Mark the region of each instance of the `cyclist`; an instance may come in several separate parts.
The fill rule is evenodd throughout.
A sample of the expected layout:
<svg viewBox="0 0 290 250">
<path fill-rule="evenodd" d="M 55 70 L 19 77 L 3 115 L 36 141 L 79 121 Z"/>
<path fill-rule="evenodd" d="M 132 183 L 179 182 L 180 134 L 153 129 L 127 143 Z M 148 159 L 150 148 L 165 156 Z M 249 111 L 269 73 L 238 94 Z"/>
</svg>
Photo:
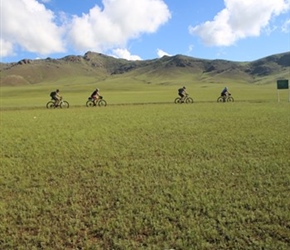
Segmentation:
<svg viewBox="0 0 290 250">
<path fill-rule="evenodd" d="M 61 97 L 59 89 L 55 89 L 57 90 L 50 93 L 51 98 L 55 101 L 55 107 L 57 107 L 61 99 Z"/>
<path fill-rule="evenodd" d="M 99 89 L 98 88 L 94 91 L 93 92 L 91 95 L 91 97 L 94 103 L 94 105 L 95 107 L 98 100 L 100 97 Z"/>
<path fill-rule="evenodd" d="M 187 95 L 186 88 L 184 85 L 183 87 L 178 89 L 178 94 L 181 98 L 182 103 L 183 101 L 185 96 Z"/>
<path fill-rule="evenodd" d="M 227 87 L 226 87 L 222 90 L 221 95 L 222 97 L 226 97 L 227 95 L 231 95 L 231 93 L 229 92 Z"/>
</svg>

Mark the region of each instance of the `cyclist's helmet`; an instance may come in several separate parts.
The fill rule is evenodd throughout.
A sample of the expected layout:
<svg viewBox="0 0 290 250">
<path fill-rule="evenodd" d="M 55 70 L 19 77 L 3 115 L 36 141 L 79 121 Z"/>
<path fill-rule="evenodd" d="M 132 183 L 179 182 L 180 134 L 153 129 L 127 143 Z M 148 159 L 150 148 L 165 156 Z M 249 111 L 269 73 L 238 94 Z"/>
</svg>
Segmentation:
<svg viewBox="0 0 290 250">
<path fill-rule="evenodd" d="M 185 85 L 184 87 L 183 85 L 183 89 L 186 89 Z"/>
<path fill-rule="evenodd" d="M 59 92 L 59 89 L 56 89 L 56 92 Z"/>
<path fill-rule="evenodd" d="M 96 90 L 97 91 L 99 91 L 98 87 Z"/>
</svg>

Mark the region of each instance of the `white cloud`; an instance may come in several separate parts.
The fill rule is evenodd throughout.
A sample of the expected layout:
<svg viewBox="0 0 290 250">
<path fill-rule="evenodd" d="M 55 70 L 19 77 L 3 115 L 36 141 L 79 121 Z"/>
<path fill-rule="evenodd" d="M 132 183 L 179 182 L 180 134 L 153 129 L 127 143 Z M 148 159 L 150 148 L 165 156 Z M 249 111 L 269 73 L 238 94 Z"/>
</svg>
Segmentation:
<svg viewBox="0 0 290 250">
<path fill-rule="evenodd" d="M 213 46 L 228 46 L 232 45 L 237 41 L 244 38 L 252 36 L 259 36 L 263 28 L 267 27 L 273 17 L 281 14 L 290 8 L 290 0 L 254 0 L 256 1 L 248 0 L 224 0 L 225 4 L 225 8 L 214 17 L 213 21 L 208 21 L 194 27 L 190 26 L 189 31 L 191 34 L 199 36 L 206 45 Z"/>
<path fill-rule="evenodd" d="M 113 54 L 112 56 L 116 57 L 117 58 L 121 58 L 129 60 L 143 60 L 137 55 L 131 55 L 131 54 L 127 49 L 123 49 L 117 48 L 119 49 L 114 49 L 112 50 Z"/>
<path fill-rule="evenodd" d="M 159 58 L 163 57 L 164 56 L 172 56 L 170 54 L 160 49 L 157 49 L 157 54 Z"/>
<path fill-rule="evenodd" d="M 51 11 L 47 10 L 43 4 L 41 4 L 34 0 L 10 0 L 1 2 L 2 33 L 1 33 L 4 43 L 4 48 L 6 51 L 6 56 L 14 53 L 11 48 L 19 48 L 31 52 L 39 53 L 43 55 L 56 52 L 65 52 L 64 44 L 62 40 L 62 29 L 54 24 L 54 15 Z"/>
<path fill-rule="evenodd" d="M 192 45 L 191 43 L 188 48 L 188 51 L 189 53 L 193 51 L 194 47 L 193 43 Z"/>
<path fill-rule="evenodd" d="M 289 33 L 290 27 L 290 19 L 289 19 L 286 21 L 285 22 L 282 27 L 282 32 L 287 33 Z"/>
<path fill-rule="evenodd" d="M 51 2 L 49 0 L 7 0 L 1 1 L 2 37 L 1 45 L 2 55 L 7 56 L 12 55 L 22 50 L 45 56 L 54 53 L 66 52 L 68 46 L 73 50 L 77 52 L 85 52 L 91 50 L 105 53 L 110 50 L 121 47 L 125 47 L 128 41 L 139 37 L 145 33 L 154 33 L 171 18 L 171 14 L 167 6 L 163 0 L 102 0 L 103 7 L 95 6 L 87 13 L 77 16 L 70 17 L 62 12 L 56 14 L 47 8 L 43 3 Z"/>
<path fill-rule="evenodd" d="M 2 60 L 2 57 L 6 57 L 6 56 L 14 54 L 13 53 L 13 44 L 10 42 L 4 40 L 0 38 L 0 57 Z"/>
<path fill-rule="evenodd" d="M 90 10 L 88 14 L 83 14 L 81 17 L 75 16 L 72 21 L 68 36 L 74 48 L 79 51 L 93 50 L 98 51 L 106 51 L 106 50 L 118 47 L 124 47 L 128 40 L 139 37 L 143 33 L 153 33 L 157 31 L 159 27 L 170 19 L 171 15 L 166 4 L 161 0 L 117 0 L 103 0 L 104 9 L 102 9 L 98 6 L 96 6 Z"/>
</svg>

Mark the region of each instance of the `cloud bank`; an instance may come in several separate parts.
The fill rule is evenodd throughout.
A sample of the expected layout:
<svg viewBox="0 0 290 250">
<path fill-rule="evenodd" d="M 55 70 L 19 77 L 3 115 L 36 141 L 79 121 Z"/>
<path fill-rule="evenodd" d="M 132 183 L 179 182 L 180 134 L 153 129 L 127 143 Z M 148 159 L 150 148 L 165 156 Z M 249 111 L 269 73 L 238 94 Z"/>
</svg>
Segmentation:
<svg viewBox="0 0 290 250">
<path fill-rule="evenodd" d="M 163 57 L 164 56 L 172 56 L 172 55 L 160 49 L 157 49 L 157 54 L 159 58 Z"/>
<path fill-rule="evenodd" d="M 42 0 L 43 4 L 35 0 L 6 0 L 2 2 L 1 16 L 2 22 L 1 57 L 4 57 L 15 54 L 19 51 L 23 50 L 41 55 L 48 55 L 52 53 L 61 53 L 66 52 L 68 48 L 78 52 L 84 52 L 91 50 L 101 52 L 105 52 L 109 50 L 115 51 L 117 54 L 124 55 L 130 58 L 129 51 L 116 50 L 119 48 L 123 48 L 130 39 L 135 39 L 146 33 L 154 33 L 171 18 L 171 14 L 167 6 L 163 0 L 102 0 L 103 7 L 95 6 L 81 16 L 74 16 L 70 17 L 61 13 L 57 14 L 46 8 L 44 4 L 50 0 Z"/>
<path fill-rule="evenodd" d="M 41 54 L 47 54 L 57 52 L 65 52 L 65 45 L 62 37 L 63 31 L 62 27 L 58 27 L 54 22 L 55 18 L 54 13 L 46 9 L 43 4 L 41 4 L 34 0 L 10 0 L 1 2 L 1 56 L 5 57 L 14 53 L 18 49 Z"/>
<path fill-rule="evenodd" d="M 121 58 L 129 60 L 135 60 L 133 61 L 139 60 L 143 60 L 137 55 L 133 55 L 126 49 L 116 48 L 118 49 L 113 49 L 112 52 L 112 56 L 114 57 Z"/>
<path fill-rule="evenodd" d="M 56 3 L 51 0 L 3 0 L 1 4 L 1 35 L 0 40 L 1 58 L 12 56 L 26 52 L 34 53 L 36 57 L 42 57 L 58 53 L 64 53 L 71 51 L 78 53 L 83 53 L 87 51 L 93 51 L 131 60 L 142 60 L 138 55 L 132 55 L 127 48 L 129 41 L 140 38 L 145 34 L 155 33 L 171 19 L 171 13 L 164 0 L 102 0 L 102 6 L 95 5 L 86 13 L 78 15 L 72 15 L 62 12 L 54 12 L 47 7 Z M 211 20 L 189 28 L 189 33 L 198 37 L 208 46 L 231 46 L 241 39 L 258 36 L 263 32 L 270 33 L 278 27 L 272 29 L 270 22 L 278 16 L 290 10 L 290 0 L 224 0 L 225 7 Z M 290 26 L 289 15 L 279 29 L 283 32 L 289 32 Z M 156 50 L 158 57 L 169 54 L 161 49 Z"/>
<path fill-rule="evenodd" d="M 290 6 L 290 1 L 288 0 L 246 0 L 224 0 L 225 4 L 225 8 L 216 15 L 212 21 L 208 21 L 196 26 L 190 26 L 189 29 L 190 34 L 198 36 L 202 39 L 203 43 L 209 46 L 228 46 L 232 45 L 237 41 L 244 38 L 249 37 L 259 36 L 263 28 L 266 28 L 269 24 L 271 19 L 275 16 L 277 16 L 289 10 Z"/>
</svg>

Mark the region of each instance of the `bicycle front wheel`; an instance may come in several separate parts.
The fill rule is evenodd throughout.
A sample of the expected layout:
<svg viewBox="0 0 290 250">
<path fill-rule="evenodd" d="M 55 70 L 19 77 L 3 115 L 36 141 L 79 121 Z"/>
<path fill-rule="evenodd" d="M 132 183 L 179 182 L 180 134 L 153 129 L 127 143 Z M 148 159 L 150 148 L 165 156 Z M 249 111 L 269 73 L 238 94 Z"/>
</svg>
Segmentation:
<svg viewBox="0 0 290 250">
<path fill-rule="evenodd" d="M 227 102 L 234 102 L 234 98 L 230 96 L 230 97 L 227 98 Z"/>
<path fill-rule="evenodd" d="M 186 103 L 193 103 L 194 102 L 192 98 L 190 97 L 189 97 L 186 99 Z"/>
<path fill-rule="evenodd" d="M 107 106 L 107 102 L 103 99 L 102 99 L 98 101 L 98 106 L 103 107 Z"/>
<path fill-rule="evenodd" d="M 55 108 L 54 101 L 50 101 L 46 104 L 46 108 L 50 109 Z"/>
<path fill-rule="evenodd" d="M 67 101 L 63 101 L 60 105 L 60 108 L 69 108 L 69 103 Z"/>
</svg>

